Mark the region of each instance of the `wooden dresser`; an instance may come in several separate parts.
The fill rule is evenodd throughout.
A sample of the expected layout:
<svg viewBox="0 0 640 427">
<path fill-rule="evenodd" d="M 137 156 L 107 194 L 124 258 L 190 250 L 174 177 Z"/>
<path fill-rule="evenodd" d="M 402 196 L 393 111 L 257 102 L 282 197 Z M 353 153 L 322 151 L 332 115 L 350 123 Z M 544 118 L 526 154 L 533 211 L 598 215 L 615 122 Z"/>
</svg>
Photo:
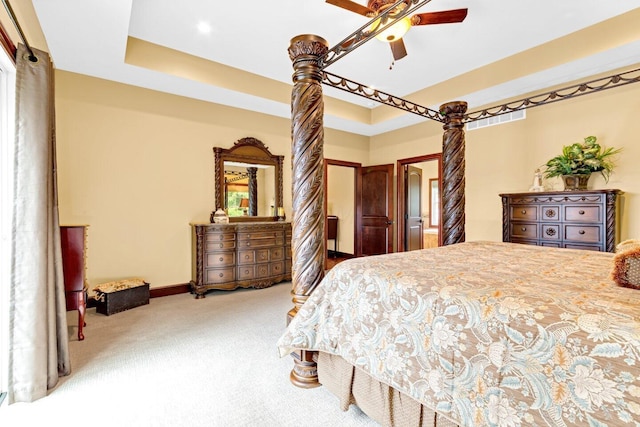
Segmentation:
<svg viewBox="0 0 640 427">
<path fill-rule="evenodd" d="M 536 192 L 501 194 L 503 210 L 503 241 L 543 246 L 613 252 L 619 239 L 618 220 L 618 207 L 621 191 L 613 189 L 604 190 Z"/>
<path fill-rule="evenodd" d="M 62 254 L 63 272 L 65 291 L 66 307 L 67 311 L 78 310 L 78 340 L 84 340 L 83 328 L 85 325 L 86 301 L 86 253 L 87 225 L 77 225 L 75 226 L 60 226 L 60 233 Z"/>
<path fill-rule="evenodd" d="M 291 278 L 291 222 L 243 222 L 226 224 L 191 224 L 192 236 L 192 276 L 191 287 L 197 298 L 203 298 L 206 291 L 213 289 L 224 290 L 231 290 L 241 287 L 263 288 Z"/>
</svg>

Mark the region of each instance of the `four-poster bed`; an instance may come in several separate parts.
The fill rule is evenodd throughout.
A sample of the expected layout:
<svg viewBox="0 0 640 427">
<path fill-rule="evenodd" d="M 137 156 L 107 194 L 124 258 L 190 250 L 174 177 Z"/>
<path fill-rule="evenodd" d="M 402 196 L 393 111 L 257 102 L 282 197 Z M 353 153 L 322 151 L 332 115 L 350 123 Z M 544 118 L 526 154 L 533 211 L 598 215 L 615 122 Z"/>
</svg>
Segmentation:
<svg viewBox="0 0 640 427">
<path fill-rule="evenodd" d="M 293 62 L 292 121 L 292 179 L 293 185 L 292 292 L 294 307 L 287 313 L 290 325 L 278 344 L 281 355 L 292 354 L 294 363 L 290 381 L 303 389 L 323 384 L 339 396 L 344 409 L 352 402 L 384 425 L 403 425 L 411 417 L 410 425 L 519 425 L 521 421 L 556 426 L 590 422 L 597 425 L 640 417 L 640 376 L 634 367 L 640 360 L 640 324 L 635 310 L 640 302 L 640 296 L 615 286 L 609 278 L 612 255 L 484 242 L 465 243 L 465 194 L 464 123 L 470 119 L 465 101 L 445 103 L 438 113 L 378 91 L 367 93 L 364 85 L 349 86 L 349 81 L 324 72 L 323 68 L 345 49 L 342 42 L 330 51 L 325 40 L 311 34 L 293 38 L 288 51 Z M 323 104 L 321 83 L 347 90 L 443 123 L 442 220 L 443 248 L 349 260 L 335 267 L 324 279 L 323 154 Z M 489 109 L 474 114 L 473 120 L 531 106 L 525 102 L 493 112 Z M 344 40 L 354 40 L 350 49 L 376 34 L 364 35 L 362 28 Z M 594 288 L 600 299 L 590 300 Z M 554 94 L 545 102 L 556 102 Z"/>
</svg>

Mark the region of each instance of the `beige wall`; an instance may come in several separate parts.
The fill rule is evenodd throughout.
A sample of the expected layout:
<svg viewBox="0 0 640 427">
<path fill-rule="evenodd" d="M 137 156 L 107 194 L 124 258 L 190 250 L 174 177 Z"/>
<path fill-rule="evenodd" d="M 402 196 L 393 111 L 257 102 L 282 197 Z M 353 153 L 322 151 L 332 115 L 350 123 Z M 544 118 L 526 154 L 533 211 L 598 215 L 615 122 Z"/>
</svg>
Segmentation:
<svg viewBox="0 0 640 427">
<path fill-rule="evenodd" d="M 355 254 L 355 243 L 354 239 L 355 221 L 355 176 L 353 167 L 349 167 L 333 165 L 328 165 L 327 170 L 327 214 L 337 216 L 338 220 L 337 251 L 348 254 Z M 327 245 L 328 249 L 333 250 L 334 246 L 334 240 L 328 240 Z"/>
<path fill-rule="evenodd" d="M 257 138 L 267 145 L 272 153 L 284 155 L 284 203 L 287 216 L 291 219 L 291 141 L 289 120 L 203 102 L 65 72 L 57 71 L 56 76 L 56 94 L 60 215 L 62 224 L 89 224 L 88 243 L 88 279 L 91 285 L 123 277 L 140 276 L 156 287 L 185 283 L 191 279 L 190 222 L 208 222 L 210 213 L 214 208 L 214 167 L 212 146 L 230 148 L 237 139 L 249 136 Z M 368 156 L 368 138 L 326 129 L 325 150 L 327 157 L 359 162 Z"/>
</svg>

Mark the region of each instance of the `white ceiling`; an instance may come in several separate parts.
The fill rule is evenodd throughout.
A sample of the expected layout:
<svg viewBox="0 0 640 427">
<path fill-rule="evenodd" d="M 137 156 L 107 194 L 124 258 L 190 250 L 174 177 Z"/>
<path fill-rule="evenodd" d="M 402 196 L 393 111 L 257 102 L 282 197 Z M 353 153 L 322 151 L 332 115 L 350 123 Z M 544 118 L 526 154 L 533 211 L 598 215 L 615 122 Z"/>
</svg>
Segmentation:
<svg viewBox="0 0 640 427">
<path fill-rule="evenodd" d="M 327 39 L 331 48 L 369 20 L 365 17 L 318 0 L 242 1 L 176 0 L 32 0 L 56 68 L 63 70 L 288 118 L 291 106 L 279 102 L 127 64 L 124 60 L 128 35 L 291 85 L 292 66 L 287 52 L 291 38 L 301 34 L 315 34 Z M 396 62 L 392 68 L 389 45 L 373 39 L 329 67 L 328 71 L 409 100 L 415 92 L 640 7 L 640 0 L 434 0 L 416 11 L 420 13 L 468 7 L 468 16 L 463 23 L 412 27 L 404 38 L 408 56 Z M 494 102 L 511 96 L 627 65 L 640 63 L 640 46 L 636 35 L 628 45 L 501 84 L 463 97 L 471 106 Z M 374 135 L 425 120 L 409 113 L 398 117 L 378 123 L 369 124 L 327 116 L 324 123 L 328 126 L 365 135 Z M 323 86 L 325 94 L 369 108 L 378 106 L 365 98 Z M 200 23 L 208 24 L 212 31 L 206 35 L 197 30 Z M 637 27 L 628 29 L 631 34 L 640 31 Z M 355 0 L 364 5 L 367 0 Z"/>
</svg>

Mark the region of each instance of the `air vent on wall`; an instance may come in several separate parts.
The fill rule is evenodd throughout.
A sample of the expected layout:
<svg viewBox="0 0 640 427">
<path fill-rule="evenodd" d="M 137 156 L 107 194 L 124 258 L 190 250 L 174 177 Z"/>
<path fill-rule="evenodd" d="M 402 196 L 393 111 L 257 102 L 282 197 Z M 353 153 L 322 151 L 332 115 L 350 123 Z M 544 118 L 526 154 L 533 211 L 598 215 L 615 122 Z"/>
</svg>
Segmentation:
<svg viewBox="0 0 640 427">
<path fill-rule="evenodd" d="M 503 124 L 509 122 L 524 119 L 526 118 L 526 110 L 519 110 L 493 117 L 490 117 L 475 121 L 467 123 L 467 131 L 495 125 Z"/>
</svg>

